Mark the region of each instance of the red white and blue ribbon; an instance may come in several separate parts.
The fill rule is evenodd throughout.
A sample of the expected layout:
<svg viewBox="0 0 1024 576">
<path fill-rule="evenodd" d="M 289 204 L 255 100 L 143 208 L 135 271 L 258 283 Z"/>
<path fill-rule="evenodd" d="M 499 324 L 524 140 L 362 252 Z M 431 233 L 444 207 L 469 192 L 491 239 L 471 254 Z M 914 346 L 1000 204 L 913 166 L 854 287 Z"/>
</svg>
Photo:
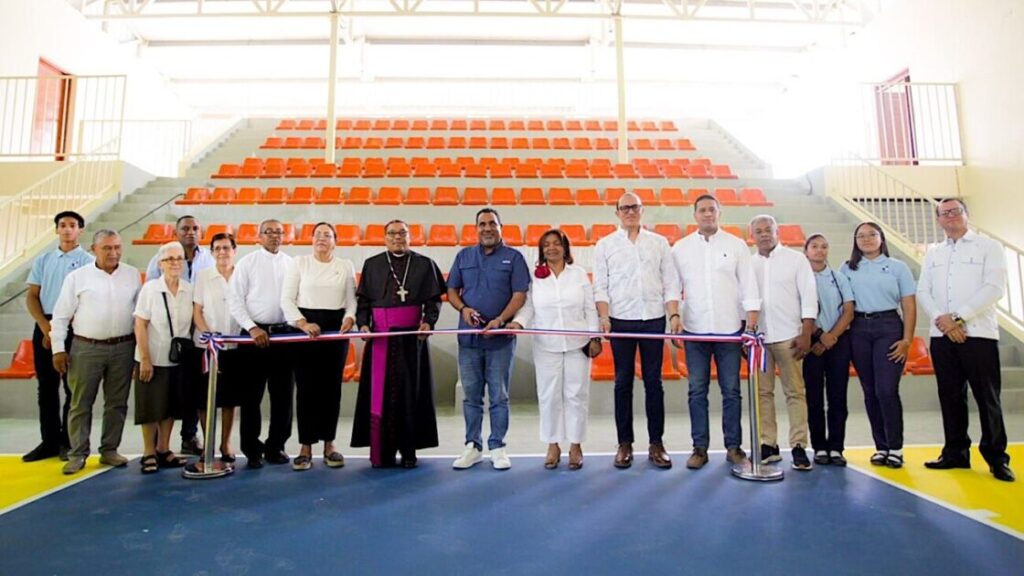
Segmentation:
<svg viewBox="0 0 1024 576">
<path fill-rule="evenodd" d="M 204 332 L 199 335 L 199 342 L 205 346 L 203 357 L 202 368 L 204 374 L 209 372 L 209 367 L 215 363 L 219 363 L 219 351 L 224 349 L 223 335 L 219 332 Z"/>
<path fill-rule="evenodd" d="M 760 333 L 748 333 L 723 335 L 715 334 L 623 333 L 612 332 L 611 333 L 571 330 L 539 329 L 512 329 L 502 328 L 485 331 L 481 329 L 448 329 L 393 331 L 389 332 L 324 332 L 315 339 L 319 341 L 382 338 L 421 335 L 479 335 L 502 336 L 529 335 L 566 336 L 613 339 L 617 338 L 722 343 L 739 343 L 749 350 L 750 364 L 756 366 L 764 373 L 767 369 L 767 356 L 765 352 L 764 335 Z M 245 345 L 254 344 L 255 340 L 248 336 L 226 336 L 219 333 L 211 333 L 207 332 L 200 335 L 200 341 L 207 345 L 204 357 L 204 372 L 208 370 L 211 358 L 216 358 L 226 343 Z M 297 343 L 315 340 L 303 333 L 270 336 L 269 339 L 272 344 Z"/>
</svg>

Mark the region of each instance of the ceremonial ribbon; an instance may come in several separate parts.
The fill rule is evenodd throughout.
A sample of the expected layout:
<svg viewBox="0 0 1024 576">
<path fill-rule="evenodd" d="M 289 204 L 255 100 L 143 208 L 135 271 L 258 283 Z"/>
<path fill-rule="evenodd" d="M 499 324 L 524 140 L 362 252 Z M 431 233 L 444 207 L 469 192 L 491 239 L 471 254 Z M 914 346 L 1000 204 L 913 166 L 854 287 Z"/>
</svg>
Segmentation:
<svg viewBox="0 0 1024 576">
<path fill-rule="evenodd" d="M 601 332 L 547 329 L 512 329 L 503 328 L 490 330 L 474 329 L 453 329 L 417 330 L 382 332 L 325 332 L 314 339 L 303 333 L 269 336 L 270 343 L 295 343 L 299 342 L 382 338 L 419 335 L 490 335 L 494 336 L 535 335 L 574 336 L 590 338 L 615 338 L 723 343 L 739 343 L 749 349 L 751 365 L 757 366 L 764 373 L 767 369 L 767 358 L 765 351 L 764 335 L 760 333 L 749 333 L 724 335 L 714 334 L 668 334 Z M 206 352 L 204 356 L 204 372 L 208 371 L 209 359 L 218 357 L 218 351 L 223 349 L 223 344 L 236 344 L 247 345 L 255 342 L 251 336 L 226 336 L 219 333 L 204 332 L 200 336 L 200 341 L 206 344 Z"/>
</svg>

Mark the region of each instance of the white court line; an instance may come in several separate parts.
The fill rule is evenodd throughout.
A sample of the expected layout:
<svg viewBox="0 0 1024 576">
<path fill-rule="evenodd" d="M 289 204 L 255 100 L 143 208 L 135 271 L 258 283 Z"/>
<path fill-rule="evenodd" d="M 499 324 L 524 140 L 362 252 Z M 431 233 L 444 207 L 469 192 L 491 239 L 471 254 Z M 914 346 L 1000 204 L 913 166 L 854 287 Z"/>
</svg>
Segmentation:
<svg viewBox="0 0 1024 576">
<path fill-rule="evenodd" d="M 959 507 L 917 490 L 875 474 L 851 463 L 848 467 L 872 479 L 877 480 L 958 514 L 1006 534 L 1024 542 L 1024 534 L 1006 526 L 993 522 L 988 518 L 996 513 L 983 509 L 970 509 Z"/>
</svg>

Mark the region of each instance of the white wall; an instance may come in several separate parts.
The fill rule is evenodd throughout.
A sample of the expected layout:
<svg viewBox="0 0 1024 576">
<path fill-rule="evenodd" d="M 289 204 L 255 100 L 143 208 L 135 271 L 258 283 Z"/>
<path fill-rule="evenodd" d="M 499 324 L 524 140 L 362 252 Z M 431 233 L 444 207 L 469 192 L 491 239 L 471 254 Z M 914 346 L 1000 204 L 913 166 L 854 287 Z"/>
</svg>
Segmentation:
<svg viewBox="0 0 1024 576">
<path fill-rule="evenodd" d="M 182 104 L 165 79 L 146 63 L 136 58 L 134 44 L 121 45 L 101 31 L 99 23 L 87 20 L 64 0 L 0 0 L 0 76 L 36 76 L 40 57 L 72 75 L 128 75 L 125 115 L 129 118 L 191 118 L 193 114 L 190 108 Z"/>
<path fill-rule="evenodd" d="M 1024 190 L 1024 69 L 1020 65 L 1020 55 L 1024 53 L 1024 2 L 1018 0 L 892 0 L 880 3 L 881 12 L 873 23 L 847 39 L 847 49 L 819 55 L 814 71 L 814 87 L 801 97 L 792 99 L 792 106 L 799 107 L 830 93 L 836 98 L 854 82 L 881 82 L 908 68 L 913 82 L 953 82 L 959 85 L 961 121 L 966 166 L 960 170 L 960 189 L 972 207 L 972 221 L 1024 247 L 1024 227 L 1019 226 L 1024 213 L 1019 198 Z M 807 130 L 807 141 L 821 140 L 822 134 Z"/>
</svg>

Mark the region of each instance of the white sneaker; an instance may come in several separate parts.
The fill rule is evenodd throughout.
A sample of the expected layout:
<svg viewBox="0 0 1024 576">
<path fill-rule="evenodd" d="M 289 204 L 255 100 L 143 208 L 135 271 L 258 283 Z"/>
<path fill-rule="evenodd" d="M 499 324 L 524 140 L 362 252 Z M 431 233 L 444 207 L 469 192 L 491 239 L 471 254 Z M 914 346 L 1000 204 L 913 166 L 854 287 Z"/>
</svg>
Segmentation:
<svg viewBox="0 0 1024 576">
<path fill-rule="evenodd" d="M 506 470 L 511 467 L 511 463 L 505 448 L 499 448 L 490 451 L 490 458 L 494 469 L 499 470 Z"/>
<path fill-rule="evenodd" d="M 471 441 L 465 445 L 465 449 L 460 457 L 453 462 L 453 469 L 467 469 L 482 461 L 482 453 Z"/>
</svg>

